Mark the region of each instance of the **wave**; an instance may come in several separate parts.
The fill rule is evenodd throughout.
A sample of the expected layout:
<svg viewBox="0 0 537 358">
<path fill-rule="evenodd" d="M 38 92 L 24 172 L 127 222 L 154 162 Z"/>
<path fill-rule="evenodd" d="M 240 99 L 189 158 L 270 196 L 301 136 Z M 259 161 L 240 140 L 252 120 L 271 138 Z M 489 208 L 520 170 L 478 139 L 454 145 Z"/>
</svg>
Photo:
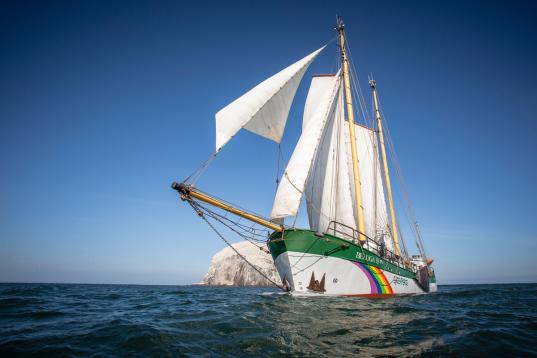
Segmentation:
<svg viewBox="0 0 537 358">
<path fill-rule="evenodd" d="M 328 297 L 322 299 L 294 298 L 276 289 L 192 286 L 52 285 L 35 285 L 0 284 L 0 356 L 25 355 L 198 355 L 256 356 L 277 355 L 311 356 L 316 355 L 344 356 L 349 355 L 384 356 L 493 355 L 537 356 L 537 285 L 465 285 L 441 286 L 436 294 L 375 299 Z"/>
</svg>

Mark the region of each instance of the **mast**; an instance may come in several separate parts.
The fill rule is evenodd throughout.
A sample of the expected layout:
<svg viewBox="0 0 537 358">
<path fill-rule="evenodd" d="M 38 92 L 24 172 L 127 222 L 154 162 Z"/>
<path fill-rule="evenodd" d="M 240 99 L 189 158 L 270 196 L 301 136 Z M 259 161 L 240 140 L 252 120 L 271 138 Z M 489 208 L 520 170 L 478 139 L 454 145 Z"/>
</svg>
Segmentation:
<svg viewBox="0 0 537 358">
<path fill-rule="evenodd" d="M 388 196 L 389 207 L 390 209 L 392 236 L 394 240 L 395 245 L 396 255 L 399 256 L 400 252 L 398 237 L 397 221 L 394 208 L 392 192 L 388 166 L 386 153 L 384 141 L 384 136 L 382 126 L 382 122 L 379 109 L 375 80 L 371 79 L 369 82 L 372 89 L 376 117 L 378 128 L 382 156 L 384 177 L 385 177 L 386 189 Z"/>
<path fill-rule="evenodd" d="M 345 46 L 344 25 L 342 20 L 339 16 L 337 19 L 337 30 L 339 34 L 342 59 L 344 82 L 346 103 L 349 127 L 353 172 L 355 191 L 355 199 L 357 211 L 357 226 L 359 233 L 359 239 L 363 244 L 366 240 L 365 233 L 364 215 L 362 201 L 362 194 L 359 167 L 359 160 L 355 137 L 355 127 L 353 107 L 349 76 L 348 61 Z"/>
</svg>

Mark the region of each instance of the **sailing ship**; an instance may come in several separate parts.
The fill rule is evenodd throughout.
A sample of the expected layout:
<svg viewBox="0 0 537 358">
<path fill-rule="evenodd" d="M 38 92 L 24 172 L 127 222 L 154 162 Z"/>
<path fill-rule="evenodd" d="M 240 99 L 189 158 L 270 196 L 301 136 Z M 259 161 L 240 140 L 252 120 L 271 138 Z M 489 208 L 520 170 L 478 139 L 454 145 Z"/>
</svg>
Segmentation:
<svg viewBox="0 0 537 358">
<path fill-rule="evenodd" d="M 374 117 L 370 119 L 370 126 L 356 122 L 351 83 L 353 79 L 343 21 L 338 17 L 335 40 L 340 53 L 336 74 L 313 76 L 306 99 L 303 116 L 302 132 L 278 185 L 270 217 L 266 218 L 210 195 L 197 188 L 192 177 L 181 183 L 174 182 L 172 186 L 215 231 L 210 219 L 215 219 L 243 237 L 261 236 L 271 254 L 285 290 L 296 295 L 306 294 L 356 296 L 381 296 L 403 294 L 429 293 L 437 290 L 435 273 L 425 252 L 421 232 L 412 210 L 410 210 L 411 228 L 415 237 L 419 254 L 410 256 L 405 245 L 395 208 L 386 147 L 392 148 L 380 110 L 376 82 L 370 78 Z M 327 46 L 327 44 L 264 81 L 216 113 L 216 151 L 194 176 L 198 176 L 238 131 L 243 128 L 258 135 L 280 143 L 294 96 L 308 67 Z M 310 228 L 304 230 L 285 223 L 286 218 L 297 218 L 301 200 L 305 200 Z M 266 228 L 266 236 L 260 235 L 257 227 Z M 229 218 L 228 213 L 239 218 L 240 222 Z M 217 231 L 220 237 L 230 244 L 221 233 Z M 247 226 L 244 222 L 251 222 L 253 226 Z"/>
</svg>

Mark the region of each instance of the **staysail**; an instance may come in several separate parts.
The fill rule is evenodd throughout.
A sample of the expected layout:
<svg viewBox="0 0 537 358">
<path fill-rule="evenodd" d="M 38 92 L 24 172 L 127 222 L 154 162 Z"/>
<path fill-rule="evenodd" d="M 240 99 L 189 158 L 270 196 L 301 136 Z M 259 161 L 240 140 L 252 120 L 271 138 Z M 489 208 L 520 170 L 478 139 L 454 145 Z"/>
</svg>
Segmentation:
<svg viewBox="0 0 537 358">
<path fill-rule="evenodd" d="M 324 46 L 264 81 L 219 111 L 216 115 L 216 151 L 220 150 L 240 129 L 244 128 L 254 133 L 279 143 L 283 134 L 288 115 L 294 96 L 304 74 L 309 66 L 316 57 L 326 46 Z"/>
<path fill-rule="evenodd" d="M 308 125 L 304 128 L 278 187 L 271 214 L 271 219 L 280 219 L 289 216 L 294 216 L 297 214 L 308 174 L 322 136 L 326 128 L 331 126 L 337 106 L 337 99 L 339 95 L 341 80 L 341 76 L 338 74 L 331 79 L 328 89 L 321 97 Z"/>
</svg>

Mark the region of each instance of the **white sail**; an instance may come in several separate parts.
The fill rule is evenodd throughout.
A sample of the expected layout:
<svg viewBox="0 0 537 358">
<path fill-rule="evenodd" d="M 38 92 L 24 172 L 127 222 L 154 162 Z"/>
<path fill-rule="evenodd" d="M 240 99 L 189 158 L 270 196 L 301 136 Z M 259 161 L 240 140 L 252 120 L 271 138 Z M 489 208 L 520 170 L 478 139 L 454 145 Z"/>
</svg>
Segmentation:
<svg viewBox="0 0 537 358">
<path fill-rule="evenodd" d="M 362 203 L 364 215 L 365 233 L 368 236 L 378 241 L 385 235 L 385 244 L 388 249 L 393 251 L 393 246 L 391 235 L 389 235 L 387 210 L 384 194 L 384 187 L 381 174 L 381 170 L 378 151 L 377 136 L 375 132 L 369 128 L 355 124 L 355 136 L 359 158 L 359 164 L 362 195 Z M 348 121 L 345 124 L 345 136 L 347 139 L 348 165 L 352 165 L 350 151 L 350 139 L 348 125 Z M 349 172 L 349 178 L 353 178 L 352 168 Z M 354 186 L 352 183 L 351 190 L 354 196 Z"/>
<path fill-rule="evenodd" d="M 322 232 L 326 232 L 331 221 L 334 220 L 351 228 L 356 226 L 353 203 L 348 172 L 347 154 L 345 146 L 346 141 L 344 129 L 343 90 L 340 89 L 336 109 L 334 113 L 334 119 L 330 121 L 331 126 L 326 129 L 320 141 L 315 158 L 306 183 L 305 195 L 309 221 L 311 229 Z M 309 100 L 318 96 L 321 88 L 327 89 L 327 77 L 316 77 L 312 81 L 304 114 L 304 123 L 308 123 L 311 117 L 310 113 L 314 113 L 315 102 Z M 337 230 L 352 237 L 352 231 L 338 224 Z"/>
<path fill-rule="evenodd" d="M 314 115 L 324 94 L 329 91 L 331 86 L 333 82 L 334 74 L 329 75 L 314 75 L 311 82 L 306 100 L 305 105 L 303 116 L 302 131 L 306 128 L 311 119 Z"/>
<path fill-rule="evenodd" d="M 354 192 L 354 182 L 352 168 L 352 159 L 348 123 L 343 118 L 343 94 L 340 90 L 340 97 L 335 111 L 333 120 L 328 119 L 328 125 L 321 138 L 306 182 L 305 195 L 310 229 L 322 232 L 329 232 L 335 228 L 329 224 L 333 221 L 343 225 L 335 225 L 340 234 L 346 234 L 352 237 L 352 231 L 346 227 L 356 228 L 356 221 L 357 213 Z M 369 128 L 359 125 L 355 125 L 355 130 L 360 172 L 365 229 L 366 235 L 380 242 L 383 238 L 388 249 L 393 251 L 393 245 L 388 228 L 388 219 L 379 159 L 376 133 Z M 316 109 L 315 102 L 309 99 L 319 97 L 323 90 L 327 91 L 326 78 L 313 78 L 304 114 L 304 121 L 308 126 Z"/>
<path fill-rule="evenodd" d="M 241 128 L 245 129 L 279 143 L 283 134 L 289 111 L 296 91 L 306 70 L 314 59 L 326 46 L 324 46 L 264 81 L 219 111 L 216 115 L 216 151 L 220 150 Z"/>
<path fill-rule="evenodd" d="M 318 146 L 326 127 L 330 127 L 331 123 L 326 123 L 334 119 L 334 113 L 336 109 L 341 79 L 339 73 L 331 79 L 331 83 L 328 90 L 324 93 L 319 103 L 316 110 L 310 120 L 308 126 L 304 128 L 278 187 L 271 215 L 272 219 L 282 218 L 296 215 L 298 210 L 307 178 Z"/>
</svg>

